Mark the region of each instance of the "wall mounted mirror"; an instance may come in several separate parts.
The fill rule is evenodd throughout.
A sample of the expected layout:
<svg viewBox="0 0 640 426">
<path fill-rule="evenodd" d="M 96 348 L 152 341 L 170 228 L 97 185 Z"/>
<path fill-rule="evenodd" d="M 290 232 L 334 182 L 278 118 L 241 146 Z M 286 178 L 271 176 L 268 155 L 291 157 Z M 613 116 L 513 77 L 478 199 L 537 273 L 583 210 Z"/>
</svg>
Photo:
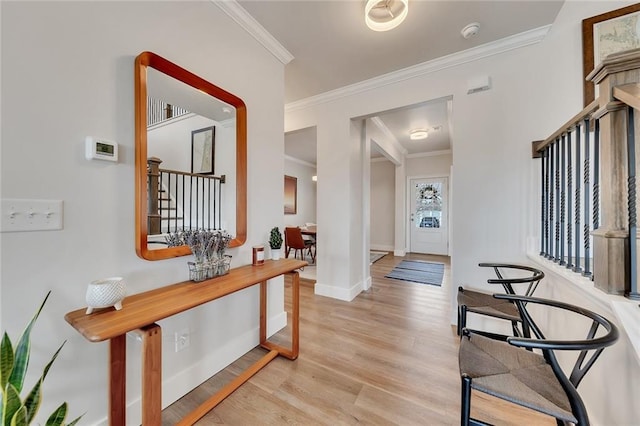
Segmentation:
<svg viewBox="0 0 640 426">
<path fill-rule="evenodd" d="M 229 247 L 241 246 L 246 240 L 246 184 L 247 178 L 246 143 L 246 106 L 241 99 L 190 72 L 151 52 L 143 52 L 135 59 L 135 125 L 136 253 L 146 260 L 157 260 L 192 254 L 187 245 L 173 246 L 167 237 L 183 230 L 194 229 L 225 229 L 234 237 Z"/>
</svg>

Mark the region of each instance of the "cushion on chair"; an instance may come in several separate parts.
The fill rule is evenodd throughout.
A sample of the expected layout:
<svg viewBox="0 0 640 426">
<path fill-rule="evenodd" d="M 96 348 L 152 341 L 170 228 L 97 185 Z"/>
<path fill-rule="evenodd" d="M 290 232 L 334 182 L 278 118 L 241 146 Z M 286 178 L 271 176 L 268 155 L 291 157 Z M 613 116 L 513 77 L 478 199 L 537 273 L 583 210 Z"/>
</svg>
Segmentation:
<svg viewBox="0 0 640 426">
<path fill-rule="evenodd" d="M 573 423 L 577 422 L 571 411 L 571 406 L 566 394 L 550 366 L 541 355 L 513 346 L 506 342 L 496 340 L 472 333 L 470 336 L 463 336 L 460 343 L 459 362 L 461 374 L 466 375 L 472 379 L 471 387 L 475 389 L 506 400 L 556 417 Z"/>
<path fill-rule="evenodd" d="M 494 298 L 492 294 L 489 294 L 465 289 L 458 291 L 457 300 L 459 306 L 465 305 L 468 312 L 472 312 L 486 315 L 513 321 L 520 321 L 520 316 L 517 308 L 514 303 Z"/>
</svg>

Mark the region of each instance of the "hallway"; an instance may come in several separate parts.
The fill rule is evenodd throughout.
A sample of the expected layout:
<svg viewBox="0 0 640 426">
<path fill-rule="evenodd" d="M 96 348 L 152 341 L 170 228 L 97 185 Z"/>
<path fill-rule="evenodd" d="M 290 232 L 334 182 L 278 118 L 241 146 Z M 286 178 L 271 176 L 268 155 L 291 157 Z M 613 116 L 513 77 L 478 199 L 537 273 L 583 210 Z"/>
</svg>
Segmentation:
<svg viewBox="0 0 640 426">
<path fill-rule="evenodd" d="M 403 258 L 388 255 L 371 266 L 373 286 L 350 303 L 314 295 L 312 283 L 301 280 L 300 355 L 295 362 L 277 358 L 201 420 L 198 424 L 267 425 L 293 424 L 306 425 L 380 424 L 423 425 L 459 424 L 460 382 L 457 357 L 458 339 L 450 322 L 450 266 L 448 257 L 410 254 Z M 473 415 L 494 424 L 556 424 L 553 420 L 482 394 L 474 394 Z M 163 424 L 170 425 L 231 379 L 263 349 L 256 348 L 163 412 Z M 442 287 L 404 282 L 383 277 L 404 258 L 445 262 L 444 281 Z M 288 335 L 288 329 L 278 334 Z"/>
</svg>

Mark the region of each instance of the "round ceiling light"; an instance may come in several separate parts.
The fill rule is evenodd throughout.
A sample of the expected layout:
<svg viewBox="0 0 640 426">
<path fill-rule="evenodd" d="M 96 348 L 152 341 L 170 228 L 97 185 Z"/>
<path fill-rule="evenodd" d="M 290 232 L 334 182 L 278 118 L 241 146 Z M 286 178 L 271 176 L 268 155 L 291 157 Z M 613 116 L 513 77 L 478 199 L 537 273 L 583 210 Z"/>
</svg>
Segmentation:
<svg viewBox="0 0 640 426">
<path fill-rule="evenodd" d="M 425 129 L 415 129 L 410 131 L 410 139 L 413 140 L 419 140 L 426 139 L 428 136 L 428 131 Z"/>
<path fill-rule="evenodd" d="M 408 14 L 408 0 L 368 0 L 365 7 L 365 21 L 368 27 L 375 31 L 387 31 L 396 27 L 402 23 Z"/>
</svg>

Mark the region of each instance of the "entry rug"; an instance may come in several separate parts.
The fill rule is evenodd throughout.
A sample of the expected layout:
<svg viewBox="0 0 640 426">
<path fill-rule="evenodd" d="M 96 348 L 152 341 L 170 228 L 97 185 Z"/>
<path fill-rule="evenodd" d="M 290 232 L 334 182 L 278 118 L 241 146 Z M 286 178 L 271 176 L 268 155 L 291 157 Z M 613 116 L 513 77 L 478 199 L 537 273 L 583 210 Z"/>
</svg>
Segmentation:
<svg viewBox="0 0 640 426">
<path fill-rule="evenodd" d="M 401 280 L 437 286 L 441 286 L 444 272 L 444 264 L 442 263 L 429 262 L 416 260 L 404 260 L 394 268 L 389 274 L 385 275 L 386 278 L 391 278 Z"/>
<path fill-rule="evenodd" d="M 385 252 L 382 252 L 370 251 L 370 264 L 372 264 L 383 257 L 387 254 L 389 253 Z"/>
</svg>

